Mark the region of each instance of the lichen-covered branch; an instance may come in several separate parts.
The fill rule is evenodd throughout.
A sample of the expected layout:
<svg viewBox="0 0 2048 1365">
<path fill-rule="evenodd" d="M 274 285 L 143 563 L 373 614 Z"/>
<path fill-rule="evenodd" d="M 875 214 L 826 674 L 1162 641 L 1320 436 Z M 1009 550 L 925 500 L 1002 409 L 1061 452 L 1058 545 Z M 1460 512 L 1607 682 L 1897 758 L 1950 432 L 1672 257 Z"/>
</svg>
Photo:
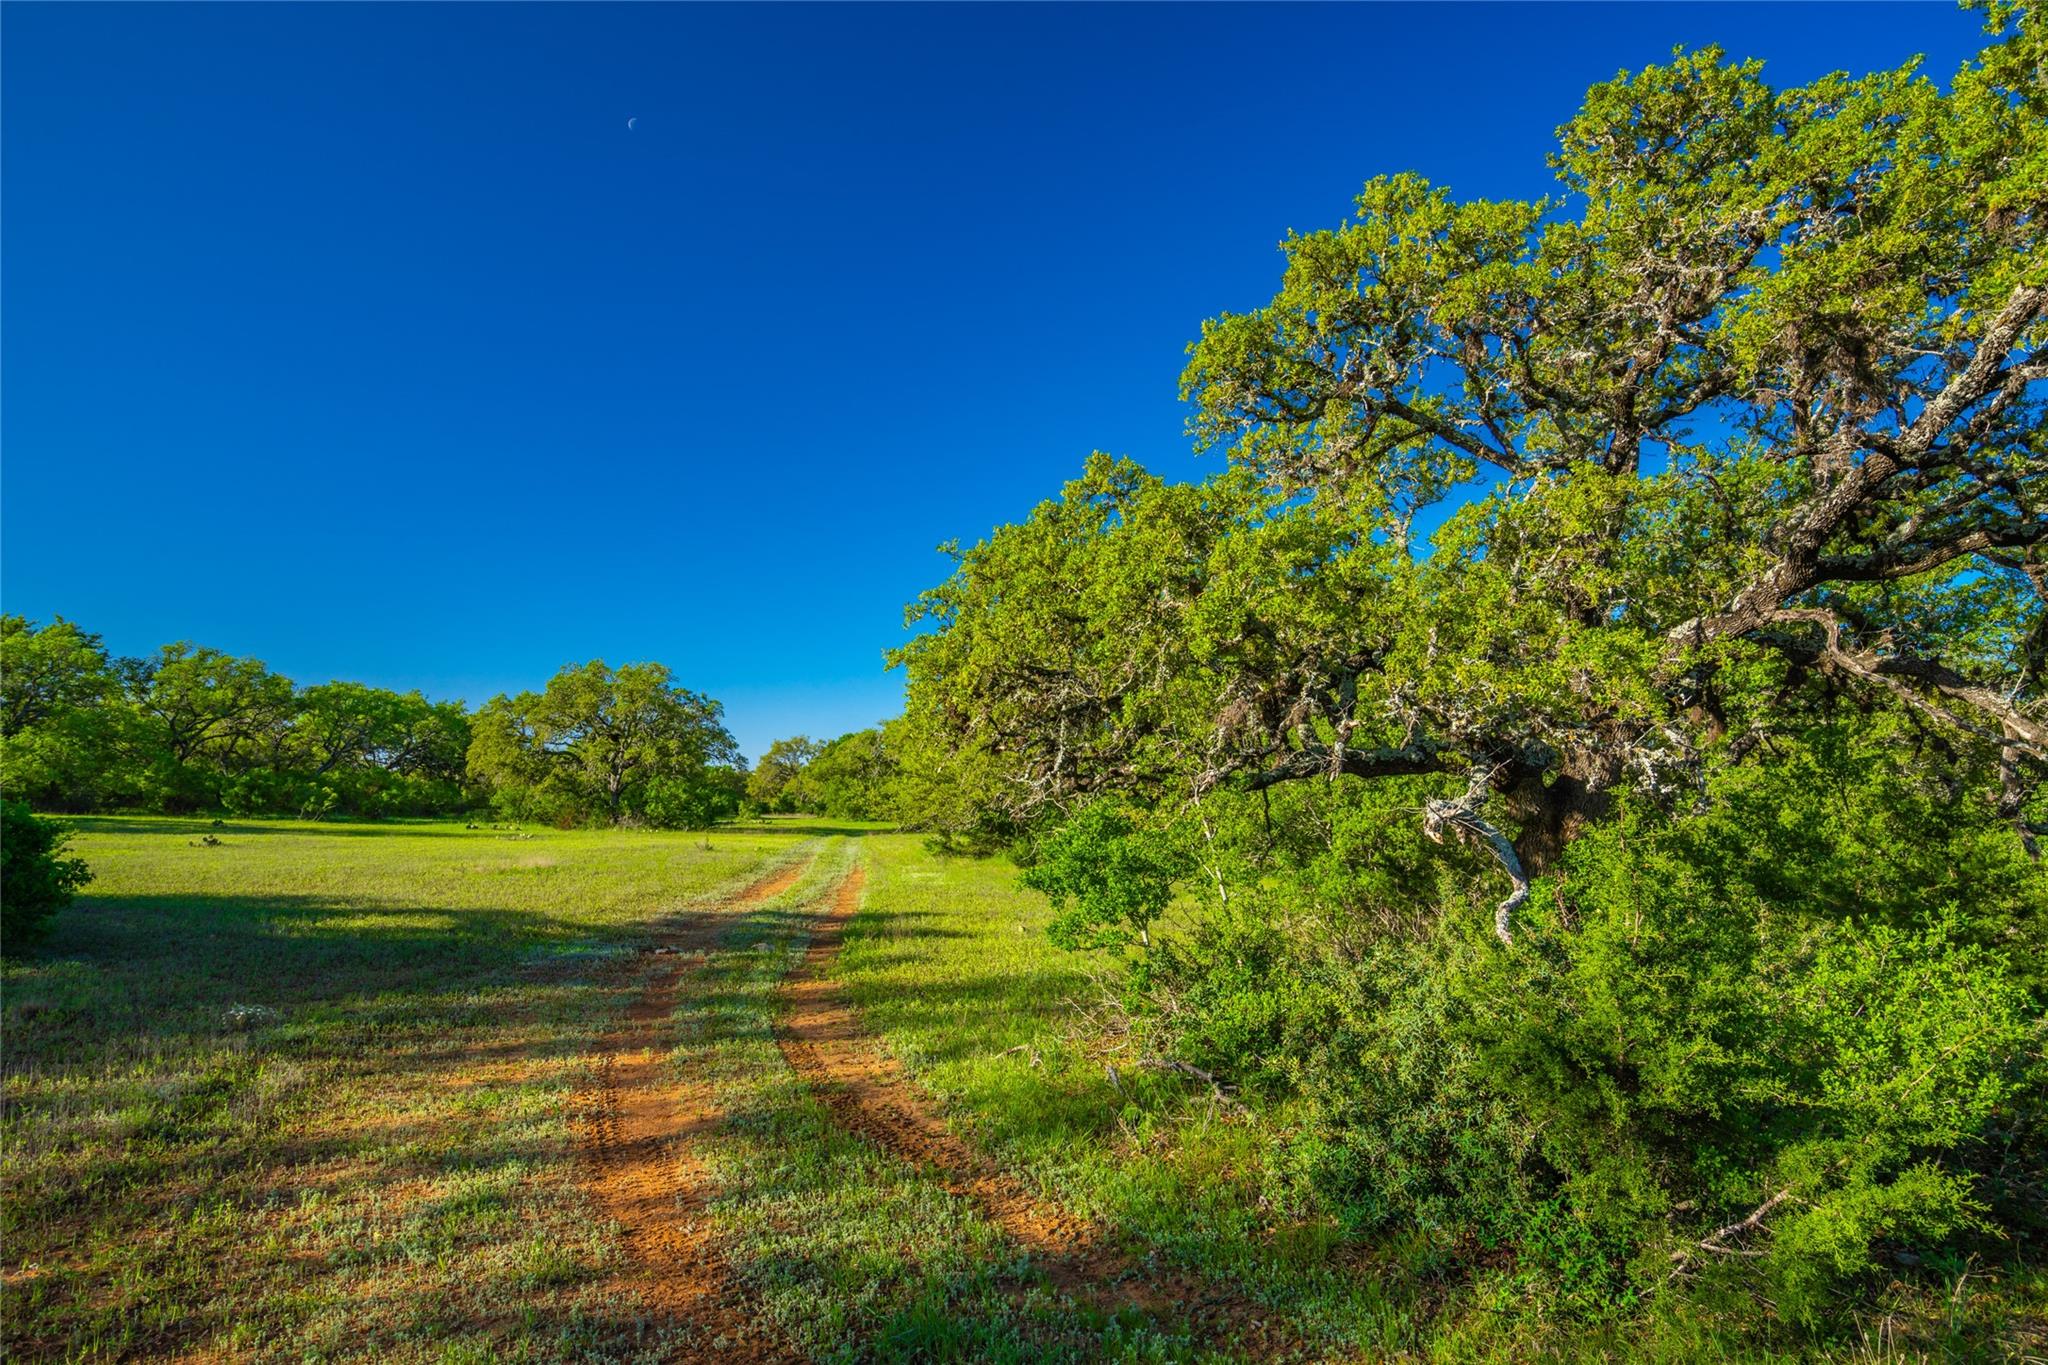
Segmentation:
<svg viewBox="0 0 2048 1365">
<path fill-rule="evenodd" d="M 1487 850 L 1514 884 L 1512 892 L 1496 906 L 1495 932 L 1504 945 L 1512 945 L 1512 915 L 1530 895 L 1530 882 L 1512 843 L 1480 813 L 1491 786 L 1491 773 L 1483 768 L 1474 770 L 1466 792 L 1453 800 L 1433 799 L 1425 806 L 1424 833 L 1434 842 L 1442 843 L 1447 829 L 1455 829 Z"/>
</svg>

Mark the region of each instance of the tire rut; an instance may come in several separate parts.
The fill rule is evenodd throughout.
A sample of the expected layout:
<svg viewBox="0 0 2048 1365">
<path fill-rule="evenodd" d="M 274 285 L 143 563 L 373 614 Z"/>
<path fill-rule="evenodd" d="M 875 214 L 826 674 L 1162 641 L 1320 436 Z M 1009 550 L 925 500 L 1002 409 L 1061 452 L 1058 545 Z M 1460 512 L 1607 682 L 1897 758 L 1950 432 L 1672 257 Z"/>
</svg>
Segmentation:
<svg viewBox="0 0 2048 1365">
<path fill-rule="evenodd" d="M 785 1007 L 775 1036 L 791 1069 L 808 1082 L 839 1125 L 912 1163 L 935 1170 L 947 1191 L 972 1203 L 1038 1265 L 1055 1289 L 1109 1314 L 1130 1307 L 1193 1331 L 1219 1333 L 1263 1361 L 1293 1356 L 1300 1348 L 1265 1322 L 1270 1311 L 1234 1293 L 1188 1276 L 1154 1272 L 1108 1243 L 1098 1225 L 1060 1209 L 952 1132 L 897 1063 L 864 1028 L 840 985 L 826 975 L 843 944 L 845 927 L 858 909 L 866 877 L 857 866 L 824 903 L 800 966 L 785 979 L 779 992 Z"/>
<path fill-rule="evenodd" d="M 706 1164 L 692 1151 L 692 1140 L 718 1125 L 722 1117 L 713 1088 L 701 1078 L 668 1074 L 665 1035 L 683 972 L 702 961 L 727 923 L 728 912 L 767 901 L 795 884 L 810 864 L 806 859 L 758 879 L 720 907 L 700 910 L 664 923 L 647 949 L 657 963 L 618 1026 L 597 1043 L 597 1087 L 580 1102 L 586 1191 L 596 1207 L 621 1227 L 626 1263 L 615 1279 L 619 1287 L 632 1289 L 657 1323 L 689 1329 L 664 1357 L 676 1362 L 784 1362 L 802 1358 L 758 1331 L 739 1285 L 712 1233 L 706 1209 L 714 1189 Z"/>
</svg>

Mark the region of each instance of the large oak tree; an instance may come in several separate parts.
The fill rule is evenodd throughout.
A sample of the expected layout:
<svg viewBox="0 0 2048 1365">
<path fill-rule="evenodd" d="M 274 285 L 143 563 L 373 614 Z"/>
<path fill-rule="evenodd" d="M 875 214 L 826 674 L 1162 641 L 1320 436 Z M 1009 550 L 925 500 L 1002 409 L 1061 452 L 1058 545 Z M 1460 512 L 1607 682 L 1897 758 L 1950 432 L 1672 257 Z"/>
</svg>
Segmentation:
<svg viewBox="0 0 2048 1365">
<path fill-rule="evenodd" d="M 1779 90 L 1711 48 L 1597 87 L 1559 135 L 1556 194 L 1536 201 L 1468 200 L 1410 174 L 1371 180 L 1339 227 L 1287 238 L 1281 287 L 1268 306 L 1205 323 L 1182 380 L 1197 443 L 1226 453 L 1230 468 L 1197 488 L 1170 488 L 1131 465 L 1099 458 L 1063 498 L 971 550 L 914 612 L 939 628 L 906 648 L 914 716 L 1005 765 L 1001 802 L 1021 815 L 1101 789 L 1192 799 L 1222 783 L 1254 790 L 1310 780 L 1436 777 L 1420 823 L 1485 852 L 1508 882 L 1498 930 L 1564 846 L 1626 791 L 1677 804 L 1768 736 L 1780 710 L 1816 688 L 1897 703 L 1996 781 L 1990 794 L 2032 846 L 2028 804 L 2048 751 L 2040 678 L 2047 657 L 2048 257 L 2042 229 L 2048 202 L 2048 25 L 2020 14 L 1945 90 L 1915 67 Z"/>
<path fill-rule="evenodd" d="M 741 759 L 717 701 L 675 684 L 667 667 L 658 663 L 628 664 L 615 669 L 595 660 L 559 671 L 542 692 L 496 697 L 476 714 L 468 760 L 469 773 L 514 802 L 550 802 L 571 814 L 597 814 L 614 824 L 640 811 L 653 783 L 713 784 L 713 770 L 738 769 Z"/>
</svg>

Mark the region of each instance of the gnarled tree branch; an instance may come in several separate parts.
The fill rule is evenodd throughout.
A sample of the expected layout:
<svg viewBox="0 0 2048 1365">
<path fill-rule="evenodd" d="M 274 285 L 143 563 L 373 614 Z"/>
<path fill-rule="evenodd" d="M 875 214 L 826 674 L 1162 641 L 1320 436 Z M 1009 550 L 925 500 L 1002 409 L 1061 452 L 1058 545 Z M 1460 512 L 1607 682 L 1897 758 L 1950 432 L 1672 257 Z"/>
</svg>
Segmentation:
<svg viewBox="0 0 2048 1365">
<path fill-rule="evenodd" d="M 1467 791 L 1453 800 L 1433 799 L 1425 807 L 1424 835 L 1441 844 L 1446 828 L 1455 828 L 1487 849 L 1511 880 L 1515 889 L 1496 906 L 1495 932 L 1505 946 L 1512 943 L 1511 919 L 1530 893 L 1530 883 L 1512 843 L 1479 812 L 1491 788 L 1491 773 L 1485 768 L 1474 769 Z"/>
</svg>

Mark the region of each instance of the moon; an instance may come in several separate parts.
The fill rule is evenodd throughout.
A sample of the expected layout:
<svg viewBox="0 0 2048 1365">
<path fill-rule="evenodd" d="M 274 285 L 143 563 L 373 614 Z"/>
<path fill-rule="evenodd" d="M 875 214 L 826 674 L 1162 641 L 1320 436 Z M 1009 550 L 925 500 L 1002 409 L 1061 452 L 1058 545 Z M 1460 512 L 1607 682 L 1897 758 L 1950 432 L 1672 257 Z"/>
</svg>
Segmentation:
<svg viewBox="0 0 2048 1365">
<path fill-rule="evenodd" d="M 633 130 L 637 121 L 637 116 L 628 118 L 627 125 L 629 131 Z"/>
</svg>

